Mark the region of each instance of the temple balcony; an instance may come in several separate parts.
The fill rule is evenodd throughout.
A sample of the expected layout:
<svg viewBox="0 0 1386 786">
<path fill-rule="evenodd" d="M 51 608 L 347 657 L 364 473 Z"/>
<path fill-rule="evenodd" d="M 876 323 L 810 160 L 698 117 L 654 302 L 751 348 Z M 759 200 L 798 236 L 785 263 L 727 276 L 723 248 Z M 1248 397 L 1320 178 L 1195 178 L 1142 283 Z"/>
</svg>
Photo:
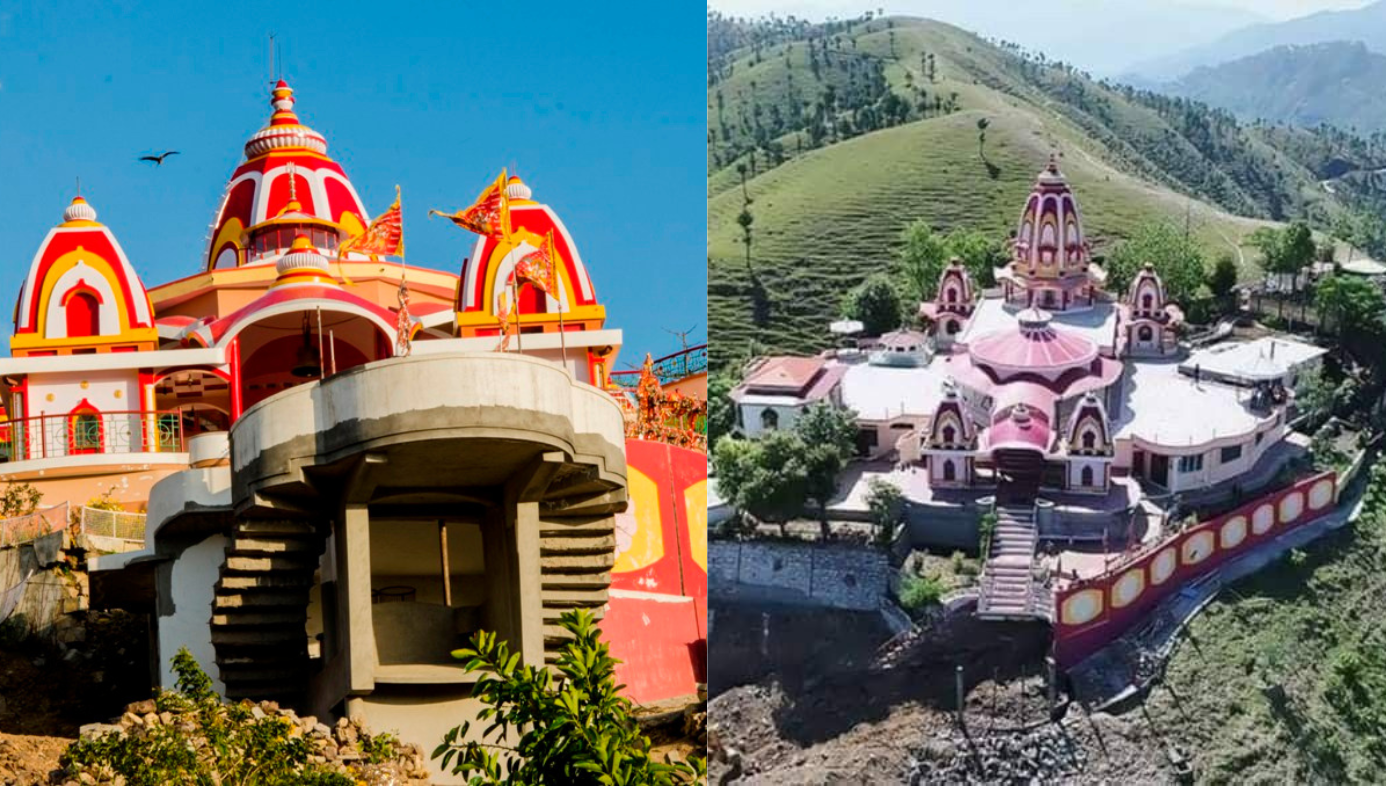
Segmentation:
<svg viewBox="0 0 1386 786">
<path fill-rule="evenodd" d="M 0 424 L 0 477 L 13 480 L 81 475 L 146 467 L 180 467 L 190 463 L 183 421 L 179 412 L 163 410 L 138 410 L 114 412 L 81 412 L 16 419 Z"/>
</svg>

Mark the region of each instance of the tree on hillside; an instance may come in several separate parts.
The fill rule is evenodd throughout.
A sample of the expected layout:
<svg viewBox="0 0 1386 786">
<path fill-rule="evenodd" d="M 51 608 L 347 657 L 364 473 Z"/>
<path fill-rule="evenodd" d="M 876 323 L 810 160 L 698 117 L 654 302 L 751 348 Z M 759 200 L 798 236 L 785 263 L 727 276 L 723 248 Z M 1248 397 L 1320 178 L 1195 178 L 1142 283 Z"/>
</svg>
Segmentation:
<svg viewBox="0 0 1386 786">
<path fill-rule="evenodd" d="M 1219 256 L 1207 278 L 1206 282 L 1209 289 L 1220 302 L 1225 302 L 1236 286 L 1238 275 L 1237 263 L 1231 253 L 1227 252 Z"/>
<path fill-rule="evenodd" d="M 854 453 L 857 430 L 855 412 L 840 409 L 827 402 L 819 402 L 805 409 L 795 424 L 794 431 L 803 443 L 806 474 L 805 495 L 819 506 L 822 540 L 830 540 L 831 533 L 828 522 L 826 506 L 839 490 L 838 477 Z"/>
<path fill-rule="evenodd" d="M 737 219 L 740 226 L 743 232 L 743 242 L 746 252 L 746 263 L 748 268 L 751 268 L 752 227 L 754 219 L 749 210 L 749 203 L 744 207 Z"/>
<path fill-rule="evenodd" d="M 863 322 L 863 332 L 868 335 L 878 336 L 901 326 L 903 316 L 899 293 L 895 285 L 888 276 L 882 273 L 870 275 L 862 284 L 850 291 L 844 301 L 843 316 Z"/>
<path fill-rule="evenodd" d="M 986 158 L 984 150 L 984 146 L 986 137 L 986 131 L 990 123 L 989 119 L 984 117 L 978 119 L 976 124 L 978 129 L 979 157 L 986 163 Z"/>
<path fill-rule="evenodd" d="M 893 541 L 895 530 L 902 517 L 905 499 L 899 486 L 880 477 L 874 477 L 868 483 L 868 490 L 866 500 L 871 520 L 877 531 L 875 537 L 877 544 L 888 547 Z"/>
<path fill-rule="evenodd" d="M 708 382 L 708 442 L 714 445 L 721 436 L 731 434 L 735 427 L 735 406 L 730 397 L 730 393 L 736 384 L 736 380 L 729 374 L 721 372 L 710 375 Z"/>
<path fill-rule="evenodd" d="M 1187 303 L 1195 298 L 1204 281 L 1205 262 L 1200 248 L 1178 227 L 1166 220 L 1158 220 L 1140 225 L 1130 238 L 1119 244 L 1106 259 L 1107 288 L 1115 292 L 1126 292 L 1138 271 L 1146 264 L 1151 264 L 1159 275 L 1171 301 Z"/>
<path fill-rule="evenodd" d="M 1297 221 L 1282 229 L 1262 227 L 1251 235 L 1251 242 L 1261 252 L 1263 268 L 1267 273 L 1291 277 L 1291 289 L 1297 289 L 1297 280 L 1300 273 L 1313 262 L 1315 251 L 1312 233 L 1307 224 Z M 1283 317 L 1285 297 L 1283 291 L 1278 298 L 1278 315 Z"/>
<path fill-rule="evenodd" d="M 936 234 L 927 222 L 922 219 L 916 219 L 903 230 L 898 255 L 898 268 L 902 282 L 903 295 L 906 303 L 917 304 L 933 297 L 948 254 L 943 238 Z"/>
<path fill-rule="evenodd" d="M 1325 278 L 1318 283 L 1315 292 L 1315 308 L 1319 315 L 1321 328 L 1327 328 L 1331 326 L 1339 341 L 1343 343 L 1350 334 L 1362 334 L 1379 333 L 1383 315 L 1386 315 L 1386 302 L 1377 286 L 1367 280 L 1350 276 L 1334 275 Z"/>
<path fill-rule="evenodd" d="M 944 240 L 945 249 L 949 258 L 956 257 L 962 260 L 973 280 L 979 287 L 988 288 L 995 285 L 994 270 L 1007 262 L 1007 254 L 1004 244 L 999 240 L 976 230 L 957 228 L 948 233 Z"/>
<path fill-rule="evenodd" d="M 712 456 L 719 494 L 737 509 L 757 521 L 779 524 L 783 536 L 788 521 L 801 512 L 806 495 L 808 473 L 804 458 L 804 444 L 794 431 L 774 430 L 758 438 L 745 440 L 724 436 L 715 445 Z"/>
</svg>

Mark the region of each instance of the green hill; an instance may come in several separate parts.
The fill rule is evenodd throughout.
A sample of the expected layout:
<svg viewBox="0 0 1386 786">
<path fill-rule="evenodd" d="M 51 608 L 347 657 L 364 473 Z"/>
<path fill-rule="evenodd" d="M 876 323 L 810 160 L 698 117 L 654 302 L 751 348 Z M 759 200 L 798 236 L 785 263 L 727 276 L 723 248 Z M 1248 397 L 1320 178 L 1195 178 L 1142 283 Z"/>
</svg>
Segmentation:
<svg viewBox="0 0 1386 786">
<path fill-rule="evenodd" d="M 709 323 L 717 336 L 714 363 L 743 352 L 753 339 L 759 351 L 810 351 L 822 347 L 842 293 L 874 271 L 889 268 L 898 234 L 908 222 L 921 217 L 941 231 L 966 226 L 1004 237 L 1012 229 L 1024 197 L 1051 151 L 1062 155 L 1062 167 L 1077 190 L 1089 233 L 1101 250 L 1154 215 L 1184 222 L 1213 250 L 1234 247 L 1259 225 L 1132 175 L 1128 171 L 1162 171 L 1114 130 L 1144 125 L 1161 135 L 1160 114 L 1076 75 L 1063 75 L 1114 106 L 1104 140 L 1086 129 L 1089 114 L 1059 103 L 1025 80 L 1023 58 L 950 26 L 921 20 L 874 20 L 813 42 L 795 42 L 730 59 L 709 82 L 709 160 L 727 162 L 709 175 Z M 852 94 L 855 106 L 832 113 L 765 109 L 827 92 L 829 68 L 820 66 L 818 79 L 804 66 L 811 47 L 819 60 L 841 57 L 879 64 L 891 94 L 913 107 L 905 122 L 865 131 L 853 119 L 888 99 L 865 90 Z M 759 136 L 777 141 L 784 160 L 744 147 L 756 137 L 754 118 L 773 115 L 829 125 L 821 146 L 814 147 L 815 132 L 786 121 Z M 749 266 L 737 218 L 744 206 L 739 165 L 746 166 L 746 189 L 754 222 Z M 733 129 L 723 138 L 715 118 L 719 99 L 723 116 L 753 118 L 749 136 Z M 979 154 L 977 120 L 988 118 L 984 161 Z M 1182 155 L 1196 159 L 1198 151 L 1189 143 Z M 845 66 L 855 73 L 875 73 L 865 66 Z"/>
<path fill-rule="evenodd" d="M 1240 117 L 1310 127 L 1325 123 L 1372 132 L 1386 130 L 1386 99 L 1380 88 L 1386 81 L 1386 56 L 1372 52 L 1360 41 L 1339 41 L 1300 46 L 1281 46 L 1241 59 L 1197 69 L 1165 87 L 1165 91 L 1229 109 Z"/>
</svg>

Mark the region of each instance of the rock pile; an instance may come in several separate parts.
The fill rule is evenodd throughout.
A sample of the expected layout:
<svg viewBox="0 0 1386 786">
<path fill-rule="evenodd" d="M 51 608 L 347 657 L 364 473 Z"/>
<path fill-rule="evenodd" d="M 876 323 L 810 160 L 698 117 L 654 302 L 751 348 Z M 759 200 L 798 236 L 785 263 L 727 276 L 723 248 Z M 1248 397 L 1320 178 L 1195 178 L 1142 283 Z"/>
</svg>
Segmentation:
<svg viewBox="0 0 1386 786">
<path fill-rule="evenodd" d="M 1087 754 L 1059 725 L 1048 724 L 1026 732 L 974 735 L 971 743 L 959 732 L 941 731 L 916 752 L 910 766 L 907 779 L 909 784 L 936 783 L 974 784 L 1007 783 L 1045 783 L 1070 781 L 1085 769 Z"/>
<path fill-rule="evenodd" d="M 313 716 L 298 717 L 293 710 L 280 708 L 276 702 L 265 701 L 249 706 L 254 718 L 278 717 L 286 721 L 287 735 L 307 738 L 313 747 L 309 762 L 350 777 L 358 786 L 423 786 L 429 783 L 428 761 L 417 745 L 395 742 L 393 757 L 383 761 L 369 762 L 370 752 L 364 749 L 373 736 L 361 717 L 341 718 L 332 726 Z M 114 723 L 85 725 L 80 729 L 83 738 L 114 734 L 140 736 L 159 726 L 174 726 L 194 737 L 194 745 L 204 742 L 196 736 L 197 724 L 195 709 L 182 713 L 160 712 L 153 698 L 129 704 L 120 718 Z M 53 781 L 64 786 L 85 786 L 89 784 L 105 784 L 123 786 L 124 778 L 99 768 L 70 764 L 62 777 Z"/>
</svg>

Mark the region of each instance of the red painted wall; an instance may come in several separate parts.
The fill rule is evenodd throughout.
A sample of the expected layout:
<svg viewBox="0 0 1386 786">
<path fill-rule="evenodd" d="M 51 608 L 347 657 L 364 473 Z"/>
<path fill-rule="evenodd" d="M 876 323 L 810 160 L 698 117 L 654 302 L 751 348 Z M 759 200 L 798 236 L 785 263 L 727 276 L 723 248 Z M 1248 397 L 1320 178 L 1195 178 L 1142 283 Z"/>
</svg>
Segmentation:
<svg viewBox="0 0 1386 786">
<path fill-rule="evenodd" d="M 1054 656 L 1060 669 L 1073 666 L 1129 630 L 1155 606 L 1193 580 L 1262 543 L 1328 513 L 1337 497 L 1337 474 L 1328 471 L 1166 538 L 1140 551 L 1102 575 L 1066 586 L 1055 595 Z"/>
<path fill-rule="evenodd" d="M 617 667 L 617 680 L 626 685 L 626 696 L 642 704 L 695 693 L 697 683 L 706 681 L 707 536 L 706 531 L 707 462 L 704 453 L 655 442 L 628 440 L 626 444 L 630 503 L 627 512 L 617 516 L 617 561 L 613 570 L 609 604 L 601 626 L 614 658 L 624 662 Z"/>
</svg>

